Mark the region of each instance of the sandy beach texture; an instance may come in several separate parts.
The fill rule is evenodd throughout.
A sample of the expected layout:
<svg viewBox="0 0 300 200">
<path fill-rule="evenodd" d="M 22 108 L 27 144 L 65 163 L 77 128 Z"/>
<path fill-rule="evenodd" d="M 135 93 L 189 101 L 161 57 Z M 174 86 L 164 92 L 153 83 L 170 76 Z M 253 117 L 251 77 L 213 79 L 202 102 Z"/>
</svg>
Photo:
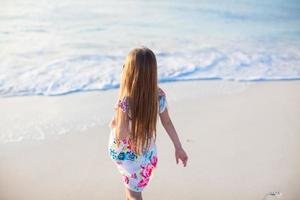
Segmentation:
<svg viewBox="0 0 300 200">
<path fill-rule="evenodd" d="M 184 147 L 189 156 L 187 167 L 183 167 L 182 163 L 176 164 L 173 145 L 159 122 L 157 143 L 158 153 L 158 167 L 150 184 L 143 192 L 144 200 L 168 199 L 177 200 L 251 200 L 276 199 L 265 195 L 271 192 L 281 192 L 279 199 L 292 200 L 300 200 L 300 81 L 255 82 L 249 83 L 218 81 L 192 81 L 160 84 L 167 94 L 169 112 Z M 0 143 L 0 200 L 7 200 L 117 200 L 124 199 L 124 187 L 120 175 L 108 156 L 107 147 L 109 132 L 108 123 L 112 115 L 117 89 L 100 92 L 76 93 L 63 96 L 51 97 L 40 96 L 5 98 L 0 98 L 0 121 L 3 131 L 9 129 L 18 131 L 27 124 L 53 123 L 57 120 L 71 120 L 68 129 L 73 131 L 47 134 L 56 129 L 42 130 L 40 139 L 24 139 L 18 142 Z M 88 124 L 80 129 L 71 129 L 82 122 Z M 89 123 L 88 120 L 94 118 L 98 123 Z M 60 118 L 53 117 L 57 112 Z"/>
</svg>

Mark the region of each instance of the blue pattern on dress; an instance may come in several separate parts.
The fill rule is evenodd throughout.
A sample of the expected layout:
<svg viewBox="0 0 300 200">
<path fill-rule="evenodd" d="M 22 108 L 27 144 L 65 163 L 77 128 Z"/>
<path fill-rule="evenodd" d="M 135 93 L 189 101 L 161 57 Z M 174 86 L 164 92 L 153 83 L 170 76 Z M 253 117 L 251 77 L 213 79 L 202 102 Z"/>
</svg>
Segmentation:
<svg viewBox="0 0 300 200">
<path fill-rule="evenodd" d="M 166 96 L 165 95 L 161 95 L 160 97 L 159 95 L 159 113 L 162 113 L 165 109 L 167 105 L 166 98 Z"/>
</svg>

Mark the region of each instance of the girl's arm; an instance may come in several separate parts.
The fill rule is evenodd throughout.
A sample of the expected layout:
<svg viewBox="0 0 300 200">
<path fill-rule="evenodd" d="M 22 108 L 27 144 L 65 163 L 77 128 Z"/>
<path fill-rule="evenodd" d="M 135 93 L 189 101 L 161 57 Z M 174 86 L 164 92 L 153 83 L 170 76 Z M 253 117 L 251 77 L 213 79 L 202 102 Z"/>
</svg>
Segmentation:
<svg viewBox="0 0 300 200">
<path fill-rule="evenodd" d="M 128 126 L 126 126 L 128 123 L 128 119 L 126 115 L 125 116 L 124 112 L 120 112 L 120 121 L 117 125 L 116 115 L 118 111 L 118 107 L 115 107 L 115 114 L 113 115 L 111 120 L 109 124 L 109 127 L 112 129 L 116 128 L 116 133 L 117 131 L 116 135 L 118 136 L 122 136 L 119 138 L 124 138 L 124 134 L 125 136 L 128 130 Z"/>
<path fill-rule="evenodd" d="M 111 129 L 115 128 L 116 125 L 115 116 L 113 116 L 109 124 L 109 126 Z"/>
<path fill-rule="evenodd" d="M 160 116 L 161 122 L 166 131 L 173 143 L 176 150 L 177 149 L 182 148 L 182 146 L 177 133 L 173 124 L 170 118 L 167 108 L 165 108 L 164 112 L 160 113 Z"/>
<path fill-rule="evenodd" d="M 180 159 L 183 163 L 185 168 L 188 158 L 188 157 L 183 148 L 180 141 L 177 133 L 170 117 L 168 111 L 166 107 L 165 110 L 161 113 L 160 114 L 159 113 L 162 124 L 166 131 L 173 143 L 175 148 L 175 152 L 176 162 L 178 165 L 178 159 Z"/>
<path fill-rule="evenodd" d="M 116 133 L 117 139 L 121 140 L 125 139 L 128 135 L 129 129 L 129 119 L 127 114 L 127 110 L 122 110 L 121 107 L 118 107 L 115 111 L 114 120 L 112 122 L 114 125 Z M 116 119 L 117 113 L 119 111 L 120 111 L 119 114 L 120 115 L 119 120 Z"/>
</svg>

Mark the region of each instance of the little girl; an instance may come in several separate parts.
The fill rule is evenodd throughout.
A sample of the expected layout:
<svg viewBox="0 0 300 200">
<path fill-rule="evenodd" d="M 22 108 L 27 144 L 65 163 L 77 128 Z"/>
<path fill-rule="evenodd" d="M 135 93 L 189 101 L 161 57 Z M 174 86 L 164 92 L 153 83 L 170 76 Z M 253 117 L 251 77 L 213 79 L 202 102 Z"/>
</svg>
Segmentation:
<svg viewBox="0 0 300 200">
<path fill-rule="evenodd" d="M 111 131 L 109 139 L 108 150 L 110 157 L 116 165 L 123 178 L 126 194 L 126 199 L 142 199 L 141 191 L 146 187 L 153 176 L 154 170 L 157 166 L 158 161 L 156 145 L 156 122 L 159 115 L 162 124 L 173 143 L 175 148 L 175 157 L 177 165 L 180 158 L 185 168 L 187 163 L 188 157 L 183 148 L 168 113 L 166 95 L 164 91 L 157 86 L 157 64 L 155 55 L 150 49 L 143 47 L 141 48 L 136 48 L 130 51 L 123 66 L 118 100 L 114 107 L 115 114 L 110 124 Z"/>
</svg>

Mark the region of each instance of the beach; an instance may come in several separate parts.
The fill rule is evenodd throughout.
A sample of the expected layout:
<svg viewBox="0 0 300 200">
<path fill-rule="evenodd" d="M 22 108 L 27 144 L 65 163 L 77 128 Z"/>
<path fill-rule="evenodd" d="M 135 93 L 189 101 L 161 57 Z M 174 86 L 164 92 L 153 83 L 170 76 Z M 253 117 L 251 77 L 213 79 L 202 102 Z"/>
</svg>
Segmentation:
<svg viewBox="0 0 300 200">
<path fill-rule="evenodd" d="M 298 200 L 300 196 L 299 188 L 300 184 L 300 81 L 270 81 L 244 82 L 215 80 L 217 81 L 187 81 L 167 83 L 160 83 L 160 87 L 166 92 L 169 112 L 183 146 L 189 157 L 187 166 L 183 167 L 182 163 L 176 164 L 174 148 L 159 120 L 157 126 L 157 136 L 158 164 L 153 178 L 142 194 L 145 200 L 167 199 L 177 200 L 181 199 L 192 200 L 204 199 L 209 200 L 249 200 L 276 199 L 266 195 L 272 192 L 281 192 L 279 199 L 290 200 Z M 114 200 L 125 199 L 124 187 L 121 176 L 108 154 L 107 147 L 110 130 L 108 124 L 113 114 L 113 109 L 117 96 L 117 88 L 103 91 L 85 92 L 56 96 L 28 96 L 0 98 L 1 122 L 0 165 L 0 200 L 80 200 L 87 199 L 91 200 L 108 199 Z"/>
<path fill-rule="evenodd" d="M 0 200 L 115 200 L 126 199 L 122 177 L 109 155 L 108 146 L 110 132 L 109 123 L 112 117 L 128 54 L 133 48 L 144 47 L 151 49 L 155 55 L 157 82 L 167 95 L 167 108 L 182 144 L 189 158 L 185 168 L 182 163 L 176 164 L 174 146 L 158 118 L 157 125 L 157 145 L 158 163 L 152 179 L 143 193 L 144 200 L 300 200 L 300 2 L 292 0 L 260 0 L 227 1 L 219 0 L 183 1 L 176 0 L 154 1 L 81 0 L 63 1 L 29 1 L 3 1 L 0 10 L 0 190 Z"/>
</svg>

